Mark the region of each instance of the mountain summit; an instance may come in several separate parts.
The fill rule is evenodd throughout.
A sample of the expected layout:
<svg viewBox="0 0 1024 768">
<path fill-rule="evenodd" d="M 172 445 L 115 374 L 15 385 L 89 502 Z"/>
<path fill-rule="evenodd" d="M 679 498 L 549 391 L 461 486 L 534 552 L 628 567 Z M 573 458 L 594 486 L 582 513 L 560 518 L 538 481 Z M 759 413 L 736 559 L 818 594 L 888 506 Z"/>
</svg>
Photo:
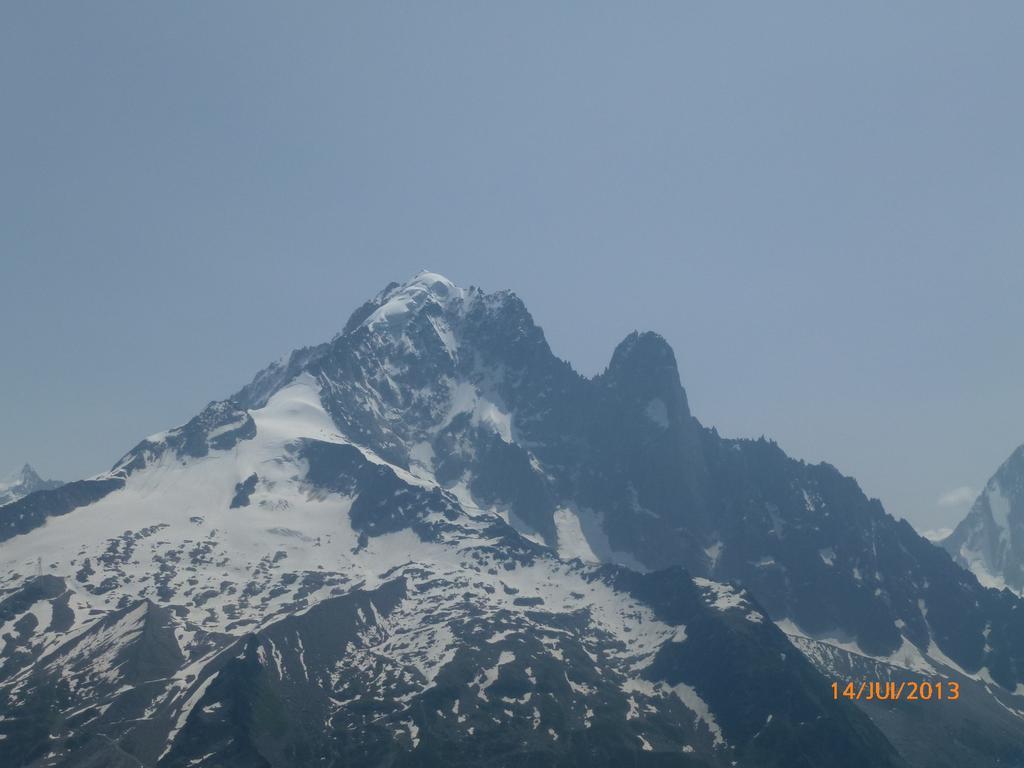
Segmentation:
<svg viewBox="0 0 1024 768">
<path fill-rule="evenodd" d="M 0 481 L 0 506 L 13 502 L 36 491 L 54 489 L 63 484 L 59 481 L 47 480 L 42 479 L 31 465 L 26 462 L 21 470 Z"/>
<path fill-rule="evenodd" d="M 1024 589 L 1024 446 L 1019 446 L 990 479 L 966 516 L 941 544 L 958 563 L 971 570 L 984 585 L 999 588 L 1010 588 L 1020 595 Z"/>
<path fill-rule="evenodd" d="M 555 356 L 521 300 L 511 292 L 465 289 L 426 271 L 386 289 L 355 311 L 339 335 L 271 364 L 233 396 L 210 404 L 188 423 L 144 439 L 103 475 L 31 494 L 0 509 L 0 764 L 167 766 L 462 765 L 999 765 L 1024 758 L 1024 723 L 1013 713 L 1024 677 L 1024 614 L 1014 596 L 989 590 L 832 467 L 793 461 L 774 442 L 725 439 L 691 415 L 673 352 L 657 333 L 632 333 L 617 347 L 606 371 L 589 379 Z M 965 694 L 957 709 L 835 701 L 830 682 L 869 674 L 875 679 L 955 679 Z"/>
</svg>

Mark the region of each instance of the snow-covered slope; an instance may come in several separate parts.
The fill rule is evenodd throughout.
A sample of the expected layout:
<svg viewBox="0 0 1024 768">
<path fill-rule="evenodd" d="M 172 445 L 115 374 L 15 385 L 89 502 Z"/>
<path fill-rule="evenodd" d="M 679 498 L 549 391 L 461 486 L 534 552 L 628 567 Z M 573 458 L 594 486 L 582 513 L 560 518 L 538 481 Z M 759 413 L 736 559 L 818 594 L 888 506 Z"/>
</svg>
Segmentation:
<svg viewBox="0 0 1024 768">
<path fill-rule="evenodd" d="M 595 748 L 590 729 L 607 741 L 593 763 L 613 765 L 633 753 L 693 755 L 720 765 L 757 751 L 747 720 L 718 715 L 708 702 L 722 696 L 704 677 L 711 664 L 725 664 L 716 634 L 762 658 L 761 667 L 740 674 L 773 694 L 754 703 L 759 721 L 772 720 L 787 751 L 803 749 L 792 718 L 821 706 L 820 698 L 793 684 L 814 673 L 797 655 L 785 659 L 786 642 L 748 599 L 712 581 L 696 586 L 680 572 L 643 576 L 562 559 L 522 537 L 496 514 L 465 508 L 430 477 L 396 467 L 344 437 L 322 407 L 317 380 L 303 373 L 248 413 L 253 436 L 191 456 L 171 449 L 176 433 L 153 437 L 111 472 L 124 486 L 4 543 L 0 610 L 4 707 L 0 746 L 10 764 L 106 764 L 124 751 L 146 765 L 311 765 L 327 755 L 365 765 L 385 764 L 402 754 L 418 755 L 424 763 L 451 752 L 448 764 L 475 764 L 478 754 L 523 753 L 550 764 L 581 759 Z M 882 738 L 859 735 L 856 713 L 839 711 L 835 718 L 832 750 L 889 749 Z M 206 443 L 248 424 L 238 419 L 206 429 Z M 272 710 L 273 727 L 254 715 L 253 709 Z M 41 556 L 47 576 L 31 577 Z M 31 717 L 40 727 L 26 731 L 18 724 Z"/>
</svg>

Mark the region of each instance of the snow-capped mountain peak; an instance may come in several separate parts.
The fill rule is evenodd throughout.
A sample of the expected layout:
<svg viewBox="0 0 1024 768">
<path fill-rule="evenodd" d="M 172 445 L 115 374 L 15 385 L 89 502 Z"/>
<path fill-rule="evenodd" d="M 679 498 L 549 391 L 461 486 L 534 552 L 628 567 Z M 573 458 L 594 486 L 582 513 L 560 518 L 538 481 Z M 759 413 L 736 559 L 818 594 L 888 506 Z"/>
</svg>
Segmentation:
<svg viewBox="0 0 1024 768">
<path fill-rule="evenodd" d="M 379 294 L 376 300 L 380 305 L 358 326 L 372 329 L 383 324 L 390 326 L 398 324 L 430 302 L 445 308 L 465 298 L 466 291 L 458 287 L 446 277 L 432 272 L 422 271 L 402 285 L 395 285 Z"/>
<path fill-rule="evenodd" d="M 672 349 L 657 333 L 633 333 L 619 345 L 606 372 L 587 379 L 555 356 L 522 302 L 512 292 L 462 289 L 435 273 L 422 273 L 363 304 L 333 340 L 296 351 L 265 369 L 235 395 L 209 405 L 187 423 L 144 439 L 103 475 L 30 495 L 0 509 L 0 764 L 21 765 L 44 753 L 70 767 L 128 762 L 145 765 L 479 765 L 482 747 L 536 764 L 639 764 L 652 751 L 658 764 L 751 765 L 907 765 L 889 742 L 944 738 L 941 719 L 920 708 L 893 722 L 831 699 L 821 670 L 837 680 L 839 665 L 867 664 L 900 676 L 932 669 L 958 676 L 974 700 L 997 710 L 1024 680 L 1015 601 L 991 593 L 832 467 L 794 461 L 768 440 L 726 440 L 691 416 Z M 1015 754 L 1002 734 L 1024 735 L 1024 726 L 999 713 L 991 752 L 973 740 L 962 764 Z M 20 729 L 32 711 L 39 730 Z"/>
<path fill-rule="evenodd" d="M 1024 444 L 1011 454 L 990 479 L 968 513 L 948 537 L 942 541 L 942 546 L 961 564 L 972 571 L 984 585 L 999 588 L 1008 588 L 1020 594 L 1024 592 Z"/>
<path fill-rule="evenodd" d="M 4 488 L 19 484 L 29 484 L 35 482 L 41 481 L 41 478 L 30 464 L 25 463 L 20 470 L 10 473 L 0 481 L 0 487 Z"/>
<path fill-rule="evenodd" d="M 39 490 L 53 489 L 61 485 L 60 481 L 43 480 L 30 464 L 25 463 L 21 469 L 0 481 L 0 506 L 13 502 Z"/>
</svg>

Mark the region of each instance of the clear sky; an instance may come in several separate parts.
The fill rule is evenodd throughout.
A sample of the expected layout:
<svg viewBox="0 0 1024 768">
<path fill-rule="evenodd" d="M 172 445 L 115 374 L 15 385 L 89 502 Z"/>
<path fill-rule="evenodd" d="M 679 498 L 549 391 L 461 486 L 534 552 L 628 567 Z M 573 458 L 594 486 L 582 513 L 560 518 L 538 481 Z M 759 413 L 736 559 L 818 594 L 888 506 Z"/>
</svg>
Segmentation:
<svg viewBox="0 0 1024 768">
<path fill-rule="evenodd" d="M 425 268 L 486 289 L 511 288 L 522 295 L 557 353 L 587 375 L 601 371 L 617 341 L 634 328 L 658 330 L 673 343 L 695 415 L 727 436 L 770 436 L 796 457 L 830 461 L 920 529 L 949 524 L 1024 435 L 1022 329 L 1024 285 L 1024 4 L 944 2 L 346 3 L 132 2 L 3 3 L 0 22 L 0 475 L 29 460 L 45 475 L 68 480 L 102 471 L 146 434 L 183 422 L 292 347 L 328 340 L 356 306 L 385 285 Z"/>
</svg>

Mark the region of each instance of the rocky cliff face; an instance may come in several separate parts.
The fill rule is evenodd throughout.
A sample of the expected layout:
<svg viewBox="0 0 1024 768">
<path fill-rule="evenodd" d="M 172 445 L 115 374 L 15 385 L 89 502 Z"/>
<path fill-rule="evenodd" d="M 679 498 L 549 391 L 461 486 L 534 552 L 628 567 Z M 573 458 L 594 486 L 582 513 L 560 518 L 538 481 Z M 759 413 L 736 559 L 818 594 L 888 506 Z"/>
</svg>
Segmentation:
<svg viewBox="0 0 1024 768">
<path fill-rule="evenodd" d="M 983 584 L 999 589 L 1008 588 L 1019 594 L 1024 590 L 1024 446 L 1020 446 L 1002 465 L 988 482 L 965 518 L 941 544 L 959 564 L 972 571 Z"/>
</svg>

